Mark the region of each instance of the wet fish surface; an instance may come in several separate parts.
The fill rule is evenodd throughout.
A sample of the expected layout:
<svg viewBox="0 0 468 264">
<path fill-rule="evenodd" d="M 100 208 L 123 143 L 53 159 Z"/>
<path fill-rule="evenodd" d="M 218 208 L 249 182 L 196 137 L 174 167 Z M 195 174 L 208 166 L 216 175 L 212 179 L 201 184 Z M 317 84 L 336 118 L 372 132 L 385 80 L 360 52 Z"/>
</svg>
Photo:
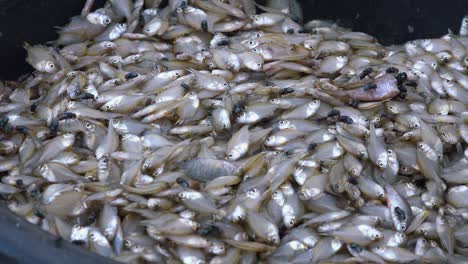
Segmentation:
<svg viewBox="0 0 468 264">
<path fill-rule="evenodd" d="M 439 38 L 414 40 L 401 45 L 383 46 L 374 37 L 362 32 L 354 32 L 333 22 L 322 20 L 304 21 L 298 0 L 270 0 L 263 6 L 251 0 L 108 0 L 105 5 L 93 10 L 93 0 L 87 0 L 81 14 L 59 29 L 59 38 L 46 45 L 24 44 L 28 62 L 35 70 L 16 81 L 0 82 L 0 191 L 10 210 L 53 234 L 98 254 L 125 263 L 468 263 L 468 16 L 463 17 L 459 32 L 450 31 Z"/>
</svg>

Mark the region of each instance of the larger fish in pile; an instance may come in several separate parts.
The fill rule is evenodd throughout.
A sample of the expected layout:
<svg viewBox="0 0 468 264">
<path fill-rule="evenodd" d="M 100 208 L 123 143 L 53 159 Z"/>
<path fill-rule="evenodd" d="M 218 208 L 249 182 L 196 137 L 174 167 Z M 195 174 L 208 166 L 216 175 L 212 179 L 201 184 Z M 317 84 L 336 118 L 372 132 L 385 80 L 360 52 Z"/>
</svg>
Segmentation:
<svg viewBox="0 0 468 264">
<path fill-rule="evenodd" d="M 305 263 L 387 263 L 468 263 L 468 31 L 468 17 L 464 18 L 459 34 L 450 33 L 438 39 L 415 40 L 399 46 L 384 47 L 368 34 L 350 31 L 327 21 L 312 21 L 300 25 L 302 17 L 297 2 L 268 1 L 267 6 L 256 5 L 252 0 L 171 0 L 163 7 L 158 0 L 109 0 L 104 7 L 91 11 L 93 2 L 88 0 L 82 13 L 59 30 L 60 36 L 53 47 L 26 44 L 27 60 L 36 71 L 18 82 L 8 82 L 1 86 L 0 192 L 8 201 L 11 210 L 54 234 L 104 256 L 126 263 Z"/>
</svg>

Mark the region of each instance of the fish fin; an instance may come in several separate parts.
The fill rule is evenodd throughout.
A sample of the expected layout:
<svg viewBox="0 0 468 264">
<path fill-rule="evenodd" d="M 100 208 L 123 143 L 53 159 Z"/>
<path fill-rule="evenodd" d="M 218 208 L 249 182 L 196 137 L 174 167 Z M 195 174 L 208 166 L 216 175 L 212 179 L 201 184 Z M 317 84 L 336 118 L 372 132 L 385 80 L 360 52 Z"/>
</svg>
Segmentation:
<svg viewBox="0 0 468 264">
<path fill-rule="evenodd" d="M 28 50 L 32 47 L 29 43 L 25 42 L 23 44 L 23 48 L 27 50 Z"/>
<path fill-rule="evenodd" d="M 463 148 L 460 142 L 457 142 L 456 147 L 456 149 L 458 153 L 462 153 L 463 152 Z"/>
<path fill-rule="evenodd" d="M 191 73 L 196 74 L 198 71 L 192 68 L 187 68 L 186 70 L 190 72 Z"/>
<path fill-rule="evenodd" d="M 448 29 L 448 35 L 451 37 L 455 36 L 455 34 L 449 27 Z"/>
<path fill-rule="evenodd" d="M 281 10 L 276 9 L 272 8 L 262 5 L 259 4 L 254 1 L 255 6 L 262 10 L 263 11 L 276 14 L 280 14 L 285 15 L 285 13 L 281 12 Z"/>
</svg>

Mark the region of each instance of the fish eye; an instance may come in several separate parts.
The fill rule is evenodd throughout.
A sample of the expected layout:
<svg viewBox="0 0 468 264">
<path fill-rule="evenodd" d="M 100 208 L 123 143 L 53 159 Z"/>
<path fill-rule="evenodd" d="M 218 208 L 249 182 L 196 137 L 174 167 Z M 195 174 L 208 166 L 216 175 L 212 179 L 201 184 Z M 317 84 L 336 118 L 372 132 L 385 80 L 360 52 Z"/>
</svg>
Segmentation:
<svg viewBox="0 0 468 264">
<path fill-rule="evenodd" d="M 56 66 L 54 64 L 49 64 L 51 65 L 48 67 L 53 68 Z"/>
<path fill-rule="evenodd" d="M 292 219 L 288 222 L 289 226 L 294 226 L 295 225 L 295 221 L 296 220 Z"/>
<path fill-rule="evenodd" d="M 406 228 L 407 228 L 405 224 L 401 224 L 400 226 L 401 230 L 406 230 Z"/>
<path fill-rule="evenodd" d="M 252 41 L 247 42 L 250 44 L 248 45 L 253 45 L 255 43 Z"/>
<path fill-rule="evenodd" d="M 360 152 L 359 155 L 361 158 L 364 158 L 368 155 L 364 152 Z"/>
<path fill-rule="evenodd" d="M 224 83 L 223 86 L 228 86 L 228 84 L 226 83 Z"/>
<path fill-rule="evenodd" d="M 380 198 L 383 198 L 384 197 L 384 193 L 382 193 L 378 194 L 379 199 Z"/>
<path fill-rule="evenodd" d="M 308 196 L 306 192 L 304 191 L 300 191 L 299 194 L 299 196 L 303 198 L 305 201 L 308 197 Z"/>
<path fill-rule="evenodd" d="M 77 229 L 81 228 L 80 225 L 76 224 L 73 226 L 73 229 Z"/>
<path fill-rule="evenodd" d="M 372 236 L 375 238 L 380 238 L 381 237 L 380 234 L 376 233 Z"/>
<path fill-rule="evenodd" d="M 387 151 L 388 154 L 393 154 L 393 151 L 389 149 Z"/>
<path fill-rule="evenodd" d="M 315 100 L 311 103 L 316 104 L 320 103 L 319 102 L 318 100 Z"/>
</svg>

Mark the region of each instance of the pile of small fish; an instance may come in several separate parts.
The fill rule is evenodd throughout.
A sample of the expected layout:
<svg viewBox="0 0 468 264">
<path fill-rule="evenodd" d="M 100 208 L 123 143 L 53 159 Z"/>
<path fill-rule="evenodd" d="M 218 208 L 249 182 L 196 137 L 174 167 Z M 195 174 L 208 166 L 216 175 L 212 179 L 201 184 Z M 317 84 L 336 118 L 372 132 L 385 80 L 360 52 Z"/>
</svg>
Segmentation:
<svg viewBox="0 0 468 264">
<path fill-rule="evenodd" d="M 263 6 L 248 0 L 170 0 L 165 4 L 158 0 L 108 0 L 104 7 L 92 11 L 93 1 L 88 0 L 81 14 L 59 29 L 59 38 L 50 46 L 25 44 L 28 62 L 36 71 L 16 82 L 0 84 L 0 192 L 12 211 L 56 235 L 104 256 L 126 263 L 447 263 L 468 263 L 468 16 L 463 19 L 459 34 L 451 32 L 441 38 L 410 41 L 406 44 L 384 47 L 368 34 L 348 30 L 328 21 L 315 20 L 304 23 L 299 6 L 295 1 L 269 1 Z"/>
</svg>

